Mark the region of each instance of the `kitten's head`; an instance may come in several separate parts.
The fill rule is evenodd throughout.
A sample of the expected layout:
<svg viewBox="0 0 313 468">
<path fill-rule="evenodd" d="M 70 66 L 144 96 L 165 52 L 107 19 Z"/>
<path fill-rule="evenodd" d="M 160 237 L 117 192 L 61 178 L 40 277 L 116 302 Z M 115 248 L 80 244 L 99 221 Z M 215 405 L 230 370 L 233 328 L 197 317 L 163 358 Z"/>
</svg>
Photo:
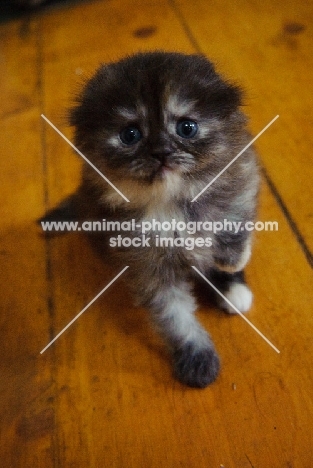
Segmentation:
<svg viewBox="0 0 313 468">
<path fill-rule="evenodd" d="M 212 64 L 204 56 L 173 53 L 154 52 L 133 55 L 118 62 L 102 66 L 86 85 L 76 107 L 71 112 L 71 123 L 76 127 L 76 145 L 97 166 L 100 171 L 116 180 L 128 179 L 149 185 L 161 182 L 172 174 L 179 175 L 183 180 L 196 179 L 205 171 L 222 167 L 226 162 L 220 156 L 235 141 L 242 128 L 244 121 L 238 109 L 241 103 L 241 93 L 239 88 L 225 81 L 216 73 Z"/>
</svg>

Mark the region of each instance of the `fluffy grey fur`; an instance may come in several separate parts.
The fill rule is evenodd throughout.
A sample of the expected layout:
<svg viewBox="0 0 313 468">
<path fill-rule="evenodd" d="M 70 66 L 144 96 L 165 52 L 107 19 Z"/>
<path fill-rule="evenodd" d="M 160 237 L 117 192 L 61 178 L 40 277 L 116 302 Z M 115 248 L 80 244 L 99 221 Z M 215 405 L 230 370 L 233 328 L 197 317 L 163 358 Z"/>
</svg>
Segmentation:
<svg viewBox="0 0 313 468">
<path fill-rule="evenodd" d="M 118 62 L 102 66 L 87 84 L 71 113 L 71 122 L 75 127 L 75 144 L 109 180 L 130 200 L 129 204 L 88 165 L 84 165 L 81 187 L 68 201 L 70 211 L 82 219 L 131 220 L 146 220 L 219 221 L 224 220 L 244 222 L 254 220 L 259 181 L 255 152 L 250 148 L 192 204 L 191 200 L 247 145 L 251 138 L 246 129 L 246 119 L 241 110 L 241 90 L 220 77 L 210 62 L 204 56 L 157 52 L 131 56 Z M 205 387 L 216 379 L 219 369 L 219 359 L 209 335 L 198 323 L 194 314 L 197 306 L 192 290 L 194 275 L 193 265 L 216 282 L 224 294 L 231 290 L 232 298 L 243 311 L 251 304 L 251 294 L 244 282 L 242 271 L 250 256 L 250 235 L 248 231 L 220 232 L 212 236 L 212 247 L 195 247 L 192 251 L 181 247 L 155 247 L 152 241 L 150 247 L 114 248 L 108 246 L 110 233 L 101 234 L 104 256 L 122 266 L 129 265 L 128 282 L 137 303 L 147 307 L 156 326 L 169 346 L 173 359 L 175 374 L 180 381 L 190 386 Z M 123 237 L 140 236 L 141 232 L 119 232 Z M 207 232 L 199 231 L 193 237 L 209 237 Z M 182 236 L 187 234 L 174 232 L 165 235 Z M 155 232 L 148 235 L 154 240 Z M 53 211 L 48 218 L 56 217 Z"/>
</svg>

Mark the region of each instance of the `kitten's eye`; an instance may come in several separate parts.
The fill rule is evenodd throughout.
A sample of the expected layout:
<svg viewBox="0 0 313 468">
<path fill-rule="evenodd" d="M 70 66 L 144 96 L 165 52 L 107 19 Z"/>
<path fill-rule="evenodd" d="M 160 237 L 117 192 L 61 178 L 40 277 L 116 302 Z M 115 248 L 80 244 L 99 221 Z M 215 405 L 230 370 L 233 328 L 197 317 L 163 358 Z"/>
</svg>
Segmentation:
<svg viewBox="0 0 313 468">
<path fill-rule="evenodd" d="M 197 123 L 191 120 L 182 120 L 177 123 L 176 129 L 176 133 L 183 138 L 190 138 L 194 137 L 197 133 L 198 129 L 198 127 Z"/>
<path fill-rule="evenodd" d="M 125 128 L 120 132 L 120 138 L 123 143 L 127 145 L 131 145 L 135 144 L 141 140 L 142 136 L 142 135 L 139 129 L 135 126 L 129 126 Z"/>
</svg>

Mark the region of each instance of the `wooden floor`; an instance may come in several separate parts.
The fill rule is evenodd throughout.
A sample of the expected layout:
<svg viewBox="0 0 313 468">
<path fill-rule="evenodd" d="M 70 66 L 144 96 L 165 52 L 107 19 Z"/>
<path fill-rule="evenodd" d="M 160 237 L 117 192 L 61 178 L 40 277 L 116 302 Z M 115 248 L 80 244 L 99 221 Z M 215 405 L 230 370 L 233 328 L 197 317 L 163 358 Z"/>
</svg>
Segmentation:
<svg viewBox="0 0 313 468">
<path fill-rule="evenodd" d="M 0 104 L 1 255 L 0 418 L 0 464 L 2 468 L 107 468 L 311 468 L 313 464 L 313 290 L 312 286 L 313 216 L 313 131 L 313 53 L 313 3 L 291 0 L 237 1 L 229 0 L 106 0 L 53 8 L 0 25 Z M 244 86 L 251 130 L 256 135 L 276 114 L 281 116 L 256 143 L 265 173 L 258 219 L 279 221 L 279 232 L 258 232 L 247 275 L 256 298 L 248 318 L 282 351 L 279 355 L 238 316 L 232 318 L 202 304 L 198 317 L 213 338 L 222 360 L 222 371 L 217 381 L 205 390 L 188 389 L 173 379 L 168 358 L 162 344 L 148 324 L 146 312 L 132 306 L 121 278 L 42 355 L 41 350 L 112 278 L 112 271 L 96 258 L 86 240 L 77 234 L 45 240 L 34 221 L 77 187 L 81 163 L 69 147 L 39 116 L 42 112 L 71 139 L 71 130 L 66 125 L 66 110 L 83 80 L 91 74 L 100 62 L 113 60 L 133 52 L 156 49 L 204 53 L 217 63 L 219 70 Z"/>
</svg>

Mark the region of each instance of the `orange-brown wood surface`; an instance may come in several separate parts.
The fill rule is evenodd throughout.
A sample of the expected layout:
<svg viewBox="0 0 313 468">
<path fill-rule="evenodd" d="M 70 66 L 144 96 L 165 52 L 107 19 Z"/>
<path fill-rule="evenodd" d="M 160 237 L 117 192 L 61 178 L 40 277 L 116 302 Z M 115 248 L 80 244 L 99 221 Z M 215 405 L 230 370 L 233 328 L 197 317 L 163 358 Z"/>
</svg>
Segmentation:
<svg viewBox="0 0 313 468">
<path fill-rule="evenodd" d="M 312 4 L 304 2 L 283 1 L 179 0 L 173 1 L 107 0 L 50 7 L 0 25 L 0 77 L 1 95 L 0 118 L 1 243 L 0 388 L 0 466 L 4 468 L 171 468 L 311 468 L 313 464 L 313 354 L 312 221 L 313 217 L 312 106 L 313 59 Z M 201 52 L 214 59 L 220 71 L 244 86 L 251 130 L 256 135 L 276 114 L 281 116 L 257 142 L 264 174 L 258 219 L 279 221 L 279 232 L 256 232 L 252 259 L 247 269 L 247 277 L 256 297 L 248 318 L 281 350 L 279 355 L 238 316 L 230 317 L 200 301 L 198 318 L 211 334 L 222 360 L 222 371 L 216 382 L 205 390 L 187 389 L 173 378 L 169 359 L 162 342 L 151 328 L 146 311 L 133 306 L 124 279 L 120 278 L 42 355 L 41 350 L 113 277 L 115 272 L 96 257 L 86 239 L 77 233 L 51 238 L 44 238 L 34 220 L 74 190 L 78 183 L 81 162 L 66 143 L 39 117 L 42 112 L 71 139 L 72 134 L 66 123 L 66 111 L 82 83 L 101 62 L 114 60 L 132 52 L 156 49 Z"/>
</svg>

